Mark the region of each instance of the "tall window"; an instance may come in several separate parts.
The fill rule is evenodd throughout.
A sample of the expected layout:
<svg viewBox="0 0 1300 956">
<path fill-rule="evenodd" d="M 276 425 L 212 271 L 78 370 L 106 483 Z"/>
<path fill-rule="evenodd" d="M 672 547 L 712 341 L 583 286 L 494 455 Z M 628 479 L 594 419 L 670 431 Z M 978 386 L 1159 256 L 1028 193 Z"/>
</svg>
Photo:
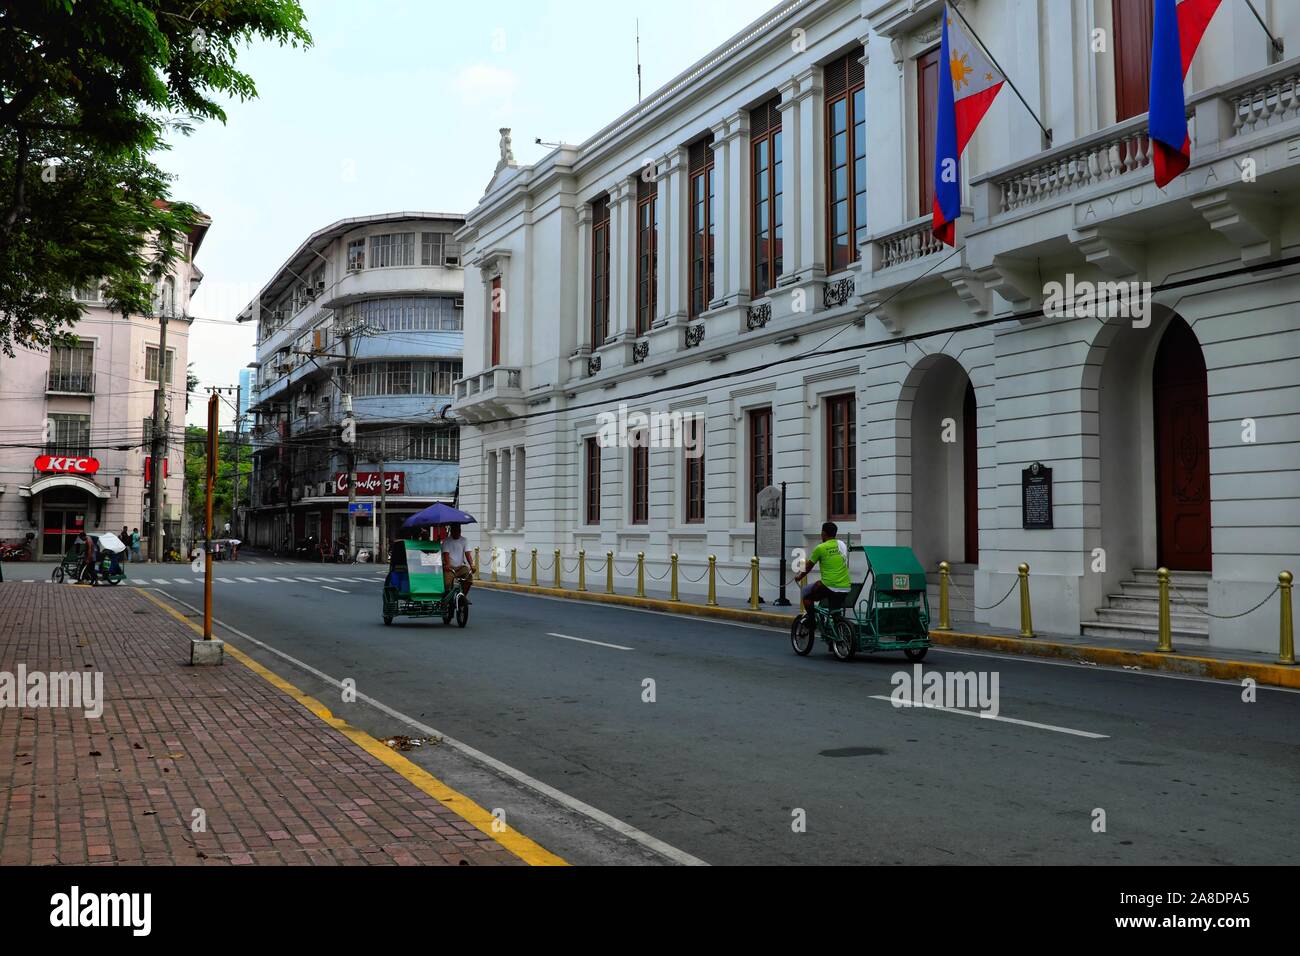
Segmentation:
<svg viewBox="0 0 1300 956">
<path fill-rule="evenodd" d="M 90 455 L 90 415 L 51 413 L 48 416 L 53 426 L 51 441 L 47 443 L 46 452 L 53 455 L 86 456 Z"/>
<path fill-rule="evenodd" d="M 685 522 L 690 523 L 704 522 L 705 517 L 705 486 L 704 423 L 701 417 L 690 415 L 683 421 L 683 429 L 685 433 Z"/>
<path fill-rule="evenodd" d="M 369 264 L 371 268 L 378 268 L 400 266 L 410 266 L 414 264 L 415 246 L 415 233 L 410 233 L 372 235 L 369 240 L 370 256 Z"/>
<path fill-rule="evenodd" d="M 707 310 L 714 294 L 715 240 L 715 177 L 712 144 L 714 138 L 710 135 L 691 146 L 689 154 L 691 219 L 690 224 L 690 317 L 697 317 Z"/>
<path fill-rule="evenodd" d="M 1117 123 L 1148 111 L 1149 99 L 1150 63 L 1153 21 L 1152 4 L 1147 0 L 1112 0 L 1112 17 L 1115 57 L 1116 116 Z"/>
<path fill-rule="evenodd" d="M 654 319 L 657 301 L 657 183 L 653 179 L 647 182 L 644 176 L 638 176 L 637 219 L 638 296 L 637 303 L 636 335 L 641 335 L 648 331 Z"/>
<path fill-rule="evenodd" d="M 857 54 L 849 53 L 825 67 L 827 160 L 826 209 L 828 271 L 833 272 L 844 268 L 859 258 L 858 244 L 866 239 L 866 149 L 864 71 Z"/>
<path fill-rule="evenodd" d="M 55 346 L 51 348 L 48 387 L 50 391 L 81 393 L 92 393 L 94 389 L 93 367 L 94 351 L 93 343 L 81 343 L 75 346 Z"/>
<path fill-rule="evenodd" d="M 783 268 L 782 173 L 782 134 L 778 95 L 750 112 L 752 163 L 752 261 L 753 297 L 760 297 L 774 288 Z"/>
<path fill-rule="evenodd" d="M 457 307 L 457 299 L 447 296 L 400 296 L 377 299 L 363 300 L 344 307 L 341 314 L 336 313 L 335 326 L 340 330 L 348 327 L 387 331 L 457 331 L 463 329 L 463 311 Z"/>
<path fill-rule="evenodd" d="M 637 444 L 632 449 L 631 475 L 632 509 L 632 524 L 648 524 L 649 455 L 649 449 L 646 445 L 650 437 L 642 431 L 637 437 Z"/>
<path fill-rule="evenodd" d="M 500 362 L 500 348 L 501 322 L 503 307 L 503 296 L 500 274 L 491 280 L 490 291 L 491 298 L 490 303 L 491 316 L 490 325 L 490 366 L 497 366 Z"/>
<path fill-rule="evenodd" d="M 597 437 L 590 437 L 585 440 L 584 458 L 585 486 L 585 524 L 598 525 L 600 521 L 600 485 L 601 451 Z"/>
<path fill-rule="evenodd" d="M 436 361 L 381 361 L 361 364 L 353 374 L 353 394 L 359 397 L 366 397 L 390 395 L 450 395 L 452 391 L 452 382 L 463 375 L 462 361 L 458 360 L 440 360 Z"/>
<path fill-rule="evenodd" d="M 941 47 L 936 47 L 917 57 L 917 151 L 918 167 L 917 171 L 919 216 L 929 215 L 933 212 L 938 90 Z"/>
<path fill-rule="evenodd" d="M 350 272 L 363 270 L 365 267 L 365 239 L 357 239 L 349 242 L 347 246 L 347 270 Z"/>
<path fill-rule="evenodd" d="M 156 383 L 159 379 L 159 349 L 155 346 L 146 346 L 145 379 Z M 166 384 L 172 384 L 173 378 L 174 352 L 169 349 L 166 356 L 166 366 L 165 370 Z"/>
<path fill-rule="evenodd" d="M 827 424 L 827 467 L 828 517 L 832 520 L 856 520 L 856 437 L 855 396 L 851 393 L 830 398 L 826 402 Z"/>
<path fill-rule="evenodd" d="M 772 483 L 773 474 L 772 465 L 772 414 L 770 408 L 751 410 L 748 415 L 749 483 L 748 519 L 755 520 L 757 493 Z"/>
<path fill-rule="evenodd" d="M 609 199 L 606 195 L 593 201 L 592 208 L 591 317 L 591 344 L 594 349 L 604 343 L 609 334 L 610 223 Z"/>
</svg>

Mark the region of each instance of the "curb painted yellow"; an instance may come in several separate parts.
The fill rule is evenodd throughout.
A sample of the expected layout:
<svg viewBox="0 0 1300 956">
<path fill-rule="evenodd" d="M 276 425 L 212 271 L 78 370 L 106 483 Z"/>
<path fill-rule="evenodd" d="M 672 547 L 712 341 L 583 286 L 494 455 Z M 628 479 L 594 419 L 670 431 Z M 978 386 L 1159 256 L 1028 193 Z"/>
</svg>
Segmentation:
<svg viewBox="0 0 1300 956">
<path fill-rule="evenodd" d="M 332 728 L 336 730 L 430 796 L 487 835 L 525 862 L 533 866 L 568 866 L 567 862 L 507 825 L 499 833 L 493 828 L 505 826 L 495 816 L 469 798 L 450 787 L 379 740 L 334 715 L 327 707 L 225 641 L 225 651 L 260 677 L 292 698 Z M 202 636 L 202 629 L 170 605 L 146 591 L 137 591 L 143 596 Z"/>
<path fill-rule="evenodd" d="M 935 645 L 971 648 L 1008 654 L 1089 662 L 1229 680 L 1252 679 L 1261 684 L 1300 689 L 1300 666 L 1274 664 L 1083 645 L 1056 643 L 1050 641 L 952 631 L 931 630 L 930 637 Z M 604 593 L 476 581 L 476 587 L 607 604 L 637 609 L 747 623 L 786 629 L 790 626 L 793 614 L 744 610 Z"/>
</svg>

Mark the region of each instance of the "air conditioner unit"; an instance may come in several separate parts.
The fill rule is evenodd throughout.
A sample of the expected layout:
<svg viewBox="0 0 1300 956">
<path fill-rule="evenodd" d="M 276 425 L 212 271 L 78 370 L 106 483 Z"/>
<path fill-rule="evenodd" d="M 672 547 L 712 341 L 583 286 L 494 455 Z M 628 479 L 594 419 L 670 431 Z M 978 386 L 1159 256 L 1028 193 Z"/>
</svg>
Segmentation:
<svg viewBox="0 0 1300 956">
<path fill-rule="evenodd" d="M 461 263 L 461 257 L 458 255 L 447 255 L 445 258 L 445 265 L 449 267 L 460 267 Z"/>
<path fill-rule="evenodd" d="M 317 484 L 317 495 L 324 498 L 328 493 L 329 481 L 323 481 Z"/>
<path fill-rule="evenodd" d="M 464 299 L 463 297 L 459 297 L 454 300 L 454 308 L 458 310 L 463 310 L 465 306 Z"/>
<path fill-rule="evenodd" d="M 325 284 L 323 280 L 315 283 L 315 294 L 318 295 L 323 294 L 325 288 Z"/>
</svg>

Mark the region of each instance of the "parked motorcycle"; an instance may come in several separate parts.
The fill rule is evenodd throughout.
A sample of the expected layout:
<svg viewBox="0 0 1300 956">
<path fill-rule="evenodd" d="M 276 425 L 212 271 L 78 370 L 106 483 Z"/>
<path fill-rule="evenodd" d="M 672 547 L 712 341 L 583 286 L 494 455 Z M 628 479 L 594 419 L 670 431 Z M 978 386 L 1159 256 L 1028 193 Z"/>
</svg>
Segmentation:
<svg viewBox="0 0 1300 956">
<path fill-rule="evenodd" d="M 17 562 L 31 561 L 33 555 L 31 544 L 33 539 L 30 535 L 22 541 L 0 544 L 0 561 Z"/>
</svg>

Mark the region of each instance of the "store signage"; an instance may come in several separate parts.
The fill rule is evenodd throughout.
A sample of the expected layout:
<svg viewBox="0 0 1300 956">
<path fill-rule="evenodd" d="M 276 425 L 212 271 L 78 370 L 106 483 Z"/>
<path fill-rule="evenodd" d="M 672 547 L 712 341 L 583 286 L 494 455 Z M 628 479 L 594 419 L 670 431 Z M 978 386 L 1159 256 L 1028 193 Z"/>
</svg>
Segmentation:
<svg viewBox="0 0 1300 956">
<path fill-rule="evenodd" d="M 145 456 L 145 463 L 144 476 L 146 484 L 152 482 L 152 456 Z M 169 459 L 164 458 L 163 463 L 163 478 L 167 479 L 169 471 L 168 464 Z"/>
<path fill-rule="evenodd" d="M 400 495 L 404 494 L 404 472 L 383 472 L 383 486 L 381 490 L 380 474 L 376 472 L 358 472 L 356 490 L 359 495 L 377 495 L 381 493 Z M 335 473 L 333 485 L 335 495 L 346 495 L 348 491 L 348 473 Z"/>
<path fill-rule="evenodd" d="M 38 472 L 47 473 L 57 473 L 93 475 L 99 470 L 99 461 L 92 457 L 75 457 L 42 455 L 35 459 L 34 467 Z"/>
</svg>

